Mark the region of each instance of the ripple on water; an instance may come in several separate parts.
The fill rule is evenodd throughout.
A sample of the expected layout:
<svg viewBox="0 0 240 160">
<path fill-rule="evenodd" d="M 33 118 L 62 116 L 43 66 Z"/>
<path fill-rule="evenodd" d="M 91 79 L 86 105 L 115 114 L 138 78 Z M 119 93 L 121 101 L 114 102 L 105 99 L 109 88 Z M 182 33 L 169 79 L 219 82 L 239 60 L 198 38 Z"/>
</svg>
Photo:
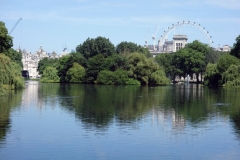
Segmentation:
<svg viewBox="0 0 240 160">
<path fill-rule="evenodd" d="M 225 106 L 229 106 L 231 104 L 227 103 L 214 103 L 211 105 L 216 106 L 220 106 L 218 107 Z"/>
</svg>

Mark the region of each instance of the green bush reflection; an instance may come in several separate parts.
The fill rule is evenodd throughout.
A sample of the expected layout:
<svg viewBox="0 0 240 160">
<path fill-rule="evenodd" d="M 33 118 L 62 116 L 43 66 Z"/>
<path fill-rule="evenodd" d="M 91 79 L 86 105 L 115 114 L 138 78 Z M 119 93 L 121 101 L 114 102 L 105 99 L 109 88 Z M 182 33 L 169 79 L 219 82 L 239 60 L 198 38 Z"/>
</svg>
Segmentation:
<svg viewBox="0 0 240 160">
<path fill-rule="evenodd" d="M 11 126 L 11 119 L 10 114 L 12 110 L 13 109 L 20 105 L 21 105 L 22 97 L 22 90 L 17 90 L 19 91 L 9 91 L 9 93 L 3 96 L 0 96 L 0 148 L 2 143 L 3 144 L 7 133 L 9 130 Z"/>
<path fill-rule="evenodd" d="M 47 97 L 51 96 L 60 98 L 55 98 L 55 102 L 58 102 L 64 108 L 69 111 L 74 112 L 77 118 L 86 125 L 101 128 L 106 127 L 113 122 L 113 119 L 121 123 L 130 123 L 142 119 L 145 114 L 157 114 L 160 112 L 166 116 L 171 116 L 174 124 L 184 126 L 187 121 L 191 126 L 196 126 L 201 123 L 208 120 L 209 117 L 216 116 L 216 114 L 226 117 L 229 116 L 236 127 L 236 132 L 239 132 L 239 123 L 240 99 L 238 98 L 240 95 L 240 91 L 221 88 L 210 88 L 199 85 L 183 85 L 161 86 L 132 86 L 96 85 L 72 84 L 53 84 L 54 86 L 50 87 L 49 84 L 42 84 L 40 91 L 45 93 L 39 94 Z"/>
</svg>

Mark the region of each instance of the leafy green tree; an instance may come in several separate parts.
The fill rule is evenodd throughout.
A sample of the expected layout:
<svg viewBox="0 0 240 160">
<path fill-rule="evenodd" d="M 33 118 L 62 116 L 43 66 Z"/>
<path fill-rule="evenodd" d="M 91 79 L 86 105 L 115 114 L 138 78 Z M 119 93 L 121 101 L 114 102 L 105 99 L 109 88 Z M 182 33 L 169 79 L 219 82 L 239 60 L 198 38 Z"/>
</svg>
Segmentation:
<svg viewBox="0 0 240 160">
<path fill-rule="evenodd" d="M 94 38 L 96 39 L 91 39 L 89 38 L 81 44 L 76 47 L 76 51 L 81 54 L 82 54 L 84 58 L 88 59 L 99 54 L 101 54 L 105 57 L 111 56 L 112 54 L 116 53 L 114 45 L 110 42 L 110 40 L 104 37 L 98 36 L 100 37 Z"/>
<path fill-rule="evenodd" d="M 207 53 L 205 57 L 206 64 L 210 63 L 215 64 L 213 63 L 217 63 L 218 59 L 220 58 L 223 53 L 223 52 L 215 50 L 214 48 L 210 48 Z"/>
<path fill-rule="evenodd" d="M 74 52 L 71 53 L 66 56 L 61 57 L 57 60 L 58 61 L 54 63 L 53 66 L 54 67 L 58 70 L 58 75 L 60 78 L 60 82 L 67 82 L 66 79 L 67 79 L 66 76 L 67 71 L 73 66 L 74 62 L 78 63 L 79 64 L 85 68 L 86 66 L 86 60 L 81 54 Z"/>
<path fill-rule="evenodd" d="M 76 52 L 72 52 L 68 55 L 70 56 L 67 63 L 70 65 L 73 65 L 74 61 L 75 62 L 83 66 L 84 67 L 86 67 L 86 60 L 83 56 L 83 55 Z"/>
<path fill-rule="evenodd" d="M 140 81 L 140 82 L 144 84 L 148 84 L 149 82 L 149 77 L 151 74 L 159 69 L 159 65 L 155 62 L 154 61 L 152 58 L 148 58 L 144 55 L 140 53 L 136 52 L 134 53 L 133 53 L 128 56 L 129 68 L 129 74 L 130 78 L 133 78 Z"/>
<path fill-rule="evenodd" d="M 97 77 L 97 83 L 102 84 L 110 85 L 115 83 L 115 79 L 114 72 L 107 70 L 104 70 L 100 71 Z"/>
<path fill-rule="evenodd" d="M 107 69 L 111 71 L 114 71 L 118 69 L 122 69 L 127 70 L 128 66 L 128 63 L 127 58 L 122 56 L 118 54 L 114 54 L 110 56 L 104 59 L 106 60 L 103 62 L 104 64 L 105 67 L 106 65 L 105 69 Z"/>
<path fill-rule="evenodd" d="M 236 41 L 233 45 L 233 49 L 232 47 L 230 54 L 238 58 L 240 58 L 240 35 L 236 38 Z"/>
<path fill-rule="evenodd" d="M 83 67 L 77 63 L 75 62 L 74 61 L 72 68 L 69 69 L 66 74 L 66 81 L 69 82 L 83 82 L 84 80 L 85 75 L 85 71 L 84 67 Z"/>
<path fill-rule="evenodd" d="M 66 82 L 66 74 L 68 70 L 68 69 L 72 67 L 72 63 L 68 63 L 69 61 L 70 56 L 68 55 L 66 56 L 60 57 L 56 63 L 54 63 L 53 67 L 57 69 L 58 73 L 58 75 L 60 78 L 60 82 L 64 82 L 62 83 Z"/>
<path fill-rule="evenodd" d="M 217 68 L 220 74 L 224 73 L 230 66 L 230 65 L 234 64 L 232 65 L 239 65 L 240 62 L 239 59 L 234 56 L 233 56 L 229 54 L 223 54 L 219 59 L 217 63 Z"/>
<path fill-rule="evenodd" d="M 38 62 L 38 66 L 37 70 L 39 71 L 39 74 L 43 74 L 43 70 L 48 66 L 52 66 L 53 68 L 54 62 L 55 64 L 58 60 L 59 59 L 47 58 L 49 57 L 45 57 Z"/>
<path fill-rule="evenodd" d="M 87 63 L 86 74 L 86 82 L 90 83 L 94 83 L 94 82 L 97 78 L 98 73 L 103 70 L 108 70 L 108 66 L 106 66 L 105 59 L 103 55 L 101 54 L 99 54 L 95 56 L 88 59 Z"/>
<path fill-rule="evenodd" d="M 138 52 L 143 54 L 147 57 L 152 57 L 152 55 L 151 55 L 149 50 L 147 48 L 143 48 L 143 47 L 132 42 L 128 42 L 124 41 L 120 43 L 116 46 L 116 51 L 119 55 L 120 54 L 124 56 L 128 56 L 127 55 L 134 52 Z"/>
<path fill-rule="evenodd" d="M 128 76 L 128 72 L 126 70 L 118 69 L 115 71 L 114 72 L 115 79 L 114 84 L 120 85 L 121 84 L 127 84 L 127 83 L 129 80 Z"/>
<path fill-rule="evenodd" d="M 55 83 L 60 82 L 60 79 L 58 75 L 57 74 L 58 70 L 57 72 L 56 68 L 49 66 L 47 66 L 44 70 L 40 80 L 40 82 L 47 83 Z"/>
<path fill-rule="evenodd" d="M 189 48 L 197 51 L 201 53 L 205 56 L 206 56 L 206 55 L 210 49 L 210 47 L 206 44 L 202 43 L 197 40 L 193 41 L 192 43 L 188 43 L 185 47 L 185 48 Z"/>
<path fill-rule="evenodd" d="M 217 68 L 217 64 L 215 64 L 209 63 L 206 68 L 206 71 L 204 75 L 204 85 L 211 86 L 217 86 L 221 85 L 221 77 L 222 77 L 220 73 L 218 72 Z"/>
<path fill-rule="evenodd" d="M 240 85 L 240 65 L 230 65 L 228 69 L 223 73 L 222 78 L 222 83 L 226 85 L 227 86 L 235 87 L 239 87 Z"/>
<path fill-rule="evenodd" d="M 97 78 L 96 82 L 100 84 L 118 84 L 116 85 L 123 84 L 127 84 L 127 83 L 129 80 L 128 76 L 128 72 L 124 70 L 120 69 L 117 70 L 113 72 L 108 70 L 104 70 L 100 71 L 97 77 Z"/>
<path fill-rule="evenodd" d="M 8 35 L 8 31 L 6 27 L 5 28 L 5 23 L 1 21 L 0 22 L 0 53 L 3 53 L 9 50 L 13 45 L 12 41 L 12 37 Z"/>
<path fill-rule="evenodd" d="M 156 71 L 151 74 L 149 79 L 149 83 L 152 84 L 163 85 L 170 84 L 170 79 L 166 77 L 166 75 L 163 69 L 160 69 Z"/>
<path fill-rule="evenodd" d="M 22 61 L 22 53 L 20 52 L 15 51 L 15 50 L 11 48 L 9 49 L 8 50 L 3 52 L 6 56 L 11 57 L 9 58 L 13 61 L 11 62 L 14 62 L 20 65 L 22 69 L 23 66 Z"/>
<path fill-rule="evenodd" d="M 174 58 L 174 54 L 165 53 L 161 53 L 163 54 L 160 54 L 155 57 L 155 61 L 160 65 L 158 66 L 162 66 L 165 72 L 168 76 L 169 77 L 171 77 L 171 79 L 174 79 L 175 71 L 174 63 L 173 58 Z"/>
<path fill-rule="evenodd" d="M 11 59 L 7 56 L 3 55 L 5 54 L 0 54 L 0 86 L 0 90 L 7 89 L 14 89 L 23 88 L 24 86 L 24 81 L 21 74 L 21 69 L 20 65 L 16 63 L 11 61 Z"/>
<path fill-rule="evenodd" d="M 175 67 L 179 69 L 180 72 L 178 73 L 182 76 L 184 76 L 188 75 L 193 76 L 193 74 L 196 74 L 198 78 L 198 75 L 203 73 L 205 67 L 205 63 L 204 59 L 205 59 L 204 55 L 196 50 L 194 50 L 190 48 L 185 48 L 178 51 L 174 54 L 174 57 Z"/>
</svg>

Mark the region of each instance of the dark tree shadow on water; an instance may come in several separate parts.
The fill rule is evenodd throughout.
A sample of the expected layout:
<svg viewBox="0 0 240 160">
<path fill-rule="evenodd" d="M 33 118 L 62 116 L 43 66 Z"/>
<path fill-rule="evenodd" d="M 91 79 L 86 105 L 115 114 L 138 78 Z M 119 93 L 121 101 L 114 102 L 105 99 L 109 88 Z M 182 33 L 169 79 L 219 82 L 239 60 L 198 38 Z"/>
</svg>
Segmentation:
<svg viewBox="0 0 240 160">
<path fill-rule="evenodd" d="M 12 110 L 13 109 L 20 105 L 22 98 L 22 90 L 18 91 L 12 91 L 5 95 L 1 96 L 0 97 L 0 148 L 5 144 L 6 136 L 8 132 L 10 132 L 11 125 L 11 121 L 10 114 Z"/>
</svg>

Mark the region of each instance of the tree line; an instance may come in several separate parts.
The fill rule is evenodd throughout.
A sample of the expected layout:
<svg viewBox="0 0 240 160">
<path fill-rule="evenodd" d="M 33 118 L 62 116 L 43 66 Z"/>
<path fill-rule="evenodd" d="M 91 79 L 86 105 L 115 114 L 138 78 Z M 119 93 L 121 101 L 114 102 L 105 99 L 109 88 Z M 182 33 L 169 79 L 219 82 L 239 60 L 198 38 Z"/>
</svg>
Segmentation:
<svg viewBox="0 0 240 160">
<path fill-rule="evenodd" d="M 22 72 L 22 55 L 20 51 L 20 53 L 11 48 L 13 45 L 12 38 L 9 34 L 8 36 L 8 31 L 6 27 L 5 28 L 5 23 L 0 21 L 0 95 L 5 94 L 6 90 L 13 89 L 23 88 L 24 86 L 24 80 L 22 77 L 21 70 Z"/>
<path fill-rule="evenodd" d="M 172 54 L 166 53 L 161 54 L 153 58 L 148 49 L 131 42 L 122 42 L 115 47 L 109 39 L 100 36 L 96 38 L 89 38 L 76 47 L 76 51 L 57 59 L 45 58 L 39 61 L 38 70 L 41 75 L 41 82 L 79 83 L 112 84 L 146 84 L 165 85 L 173 82 L 177 76 L 182 77 L 188 75 L 192 77 L 196 74 L 197 82 L 209 86 L 240 86 L 240 36 L 239 34 L 230 52 L 221 52 L 214 49 L 203 43 L 196 40 L 188 44 L 183 48 Z M 5 23 L 0 21 L 0 70 L 0 89 L 2 94 L 5 89 L 15 89 L 24 87 L 24 80 L 21 75 L 22 65 L 22 52 L 17 52 L 11 47 L 13 46 L 12 37 L 8 35 L 8 31 L 5 26 Z M 200 81 L 204 80 L 204 82 L 200 82 L 199 75 L 203 76 Z"/>
<path fill-rule="evenodd" d="M 150 84 L 165 85 L 175 81 L 175 77 L 186 77 L 188 74 L 192 79 L 195 74 L 198 83 L 202 83 L 208 86 L 236 86 L 240 85 L 240 70 L 239 61 L 240 55 L 239 51 L 240 41 L 239 42 L 240 36 L 238 36 L 230 52 L 222 52 L 215 49 L 206 44 L 200 42 L 196 40 L 186 45 L 186 47 L 179 50 L 175 53 L 162 53 L 153 58 L 148 49 L 131 42 L 122 42 L 115 47 L 110 41 L 110 40 L 104 37 L 89 38 L 81 44 L 76 47 L 76 52 L 72 52 L 68 56 L 64 56 L 58 59 L 45 58 L 40 61 L 38 66 L 38 70 L 42 75 L 41 82 L 81 83 L 112 84 Z"/>
<path fill-rule="evenodd" d="M 163 66 L 166 73 L 173 81 L 177 76 L 181 76 L 185 77 L 188 75 L 193 78 L 195 73 L 198 83 L 202 83 L 207 86 L 240 86 L 240 59 L 239 61 L 240 55 L 240 34 L 236 39 L 236 44 L 235 42 L 230 52 L 222 52 L 215 49 L 211 47 L 196 40 L 191 43 L 187 44 L 185 48 L 178 50 L 176 53 L 172 54 L 167 53 L 159 55 L 155 58 L 159 65 Z M 203 82 L 200 82 L 199 75 L 201 75 Z"/>
<path fill-rule="evenodd" d="M 149 51 L 141 46 L 131 42 L 122 42 L 115 47 L 107 38 L 100 36 L 96 38 L 89 38 L 81 44 L 76 47 L 76 52 L 73 52 L 66 56 L 61 57 L 58 59 L 44 58 L 40 60 L 38 66 L 38 70 L 41 75 L 41 82 L 50 82 L 73 83 L 83 83 L 106 84 L 146 84 L 165 85 L 170 83 L 170 81 L 166 76 L 164 70 L 152 57 Z"/>
</svg>

